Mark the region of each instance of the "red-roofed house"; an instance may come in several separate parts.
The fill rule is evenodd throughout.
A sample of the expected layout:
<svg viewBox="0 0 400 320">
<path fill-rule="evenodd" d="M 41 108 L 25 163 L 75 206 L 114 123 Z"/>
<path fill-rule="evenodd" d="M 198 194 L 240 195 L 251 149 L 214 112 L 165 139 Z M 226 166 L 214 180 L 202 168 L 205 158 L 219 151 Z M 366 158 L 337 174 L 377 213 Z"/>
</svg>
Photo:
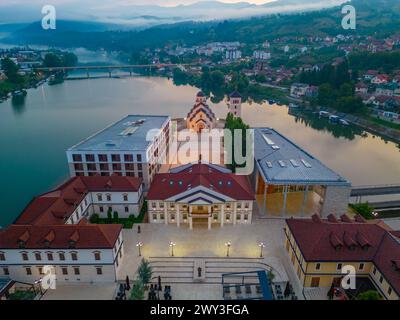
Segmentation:
<svg viewBox="0 0 400 320">
<path fill-rule="evenodd" d="M 400 299 L 400 248 L 400 241 L 389 227 L 379 222 L 367 222 L 359 217 L 353 220 L 343 216 L 339 221 L 330 217 L 326 219 L 287 219 L 285 230 L 285 247 L 301 285 L 305 287 L 321 287 L 330 288 L 332 284 L 339 287 L 343 276 L 342 269 L 346 266 L 352 266 L 356 273 L 356 279 L 368 279 L 384 299 L 395 300 Z"/>
<path fill-rule="evenodd" d="M 120 217 L 139 214 L 143 199 L 143 187 L 142 180 L 134 177 L 112 176 L 95 176 L 85 177 L 81 176 L 72 178 L 57 188 L 33 199 L 13 224 L 0 232 L 0 276 L 5 275 L 15 281 L 21 281 L 27 283 L 33 283 L 41 278 L 48 272 L 55 274 L 57 282 L 115 282 L 123 254 L 122 225 L 116 224 L 97 225 L 88 223 L 87 219 L 93 212 L 105 216 L 108 210 L 117 211 Z"/>
<path fill-rule="evenodd" d="M 147 196 L 149 211 L 149 222 L 154 223 L 175 223 L 178 227 L 182 224 L 187 225 L 192 229 L 194 223 L 207 223 L 210 230 L 213 225 L 218 225 L 242 223 L 251 223 L 254 198 L 254 194 L 248 176 L 235 175 L 225 168 L 214 165 L 201 163 L 187 165 L 176 168 L 167 173 L 156 175 Z"/>
</svg>

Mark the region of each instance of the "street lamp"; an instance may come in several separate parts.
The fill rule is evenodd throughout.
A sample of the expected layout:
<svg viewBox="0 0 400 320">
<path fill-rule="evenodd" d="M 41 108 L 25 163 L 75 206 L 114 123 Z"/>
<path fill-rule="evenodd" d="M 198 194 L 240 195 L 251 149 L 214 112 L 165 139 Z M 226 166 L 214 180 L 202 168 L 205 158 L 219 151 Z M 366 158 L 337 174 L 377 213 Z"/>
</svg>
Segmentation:
<svg viewBox="0 0 400 320">
<path fill-rule="evenodd" d="M 139 242 L 135 245 L 138 247 L 138 251 L 140 257 L 141 255 L 141 247 L 143 246 L 143 242 L 139 241 L 141 242 Z"/>
<path fill-rule="evenodd" d="M 229 257 L 230 250 L 231 244 L 231 242 L 226 242 L 225 245 L 227 247 L 227 251 L 226 256 Z"/>
<path fill-rule="evenodd" d="M 261 241 L 258 245 L 260 248 L 260 258 L 264 257 L 263 256 L 263 249 L 265 246 L 266 245 L 262 242 Z"/>
<path fill-rule="evenodd" d="M 169 244 L 169 245 L 171 249 L 171 255 L 173 258 L 174 254 L 174 246 L 177 244 L 171 241 Z"/>
</svg>

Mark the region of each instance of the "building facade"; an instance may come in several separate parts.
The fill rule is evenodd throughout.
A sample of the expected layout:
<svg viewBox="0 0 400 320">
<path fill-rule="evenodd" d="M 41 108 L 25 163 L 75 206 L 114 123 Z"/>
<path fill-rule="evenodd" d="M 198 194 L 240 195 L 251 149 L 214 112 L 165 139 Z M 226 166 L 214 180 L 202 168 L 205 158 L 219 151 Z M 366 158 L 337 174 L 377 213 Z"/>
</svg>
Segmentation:
<svg viewBox="0 0 400 320">
<path fill-rule="evenodd" d="M 167 161 L 170 138 L 170 117 L 166 116 L 130 115 L 118 121 L 67 150 L 67 158 L 71 176 L 92 176 L 98 174 L 105 176 L 115 175 L 137 177 L 142 178 L 147 191 L 154 176 Z"/>
<path fill-rule="evenodd" d="M 165 174 L 157 174 L 147 196 L 148 204 L 149 223 L 175 224 L 179 227 L 183 225 L 192 229 L 194 225 L 201 224 L 207 225 L 208 229 L 215 227 L 222 227 L 226 224 L 251 224 L 254 198 L 250 182 L 247 177 L 232 174 L 228 169 L 214 165 L 198 163 L 199 164 L 190 164 L 176 168 Z"/>
<path fill-rule="evenodd" d="M 333 285 L 340 288 L 343 276 L 342 269 L 349 266 L 353 267 L 356 273 L 356 280 L 361 282 L 370 281 L 372 285 L 384 299 L 393 300 L 400 300 L 400 234 L 391 230 L 380 222 L 368 223 L 360 216 L 356 216 L 354 221 L 344 214 L 339 220 L 332 214 L 325 220 L 316 215 L 309 219 L 286 219 L 285 236 L 285 249 L 300 283 L 304 288 L 321 287 L 329 288 Z"/>
<path fill-rule="evenodd" d="M 242 97 L 239 92 L 235 91 L 236 92 L 231 93 L 229 97 L 228 106 L 229 112 L 235 117 L 241 117 L 242 115 L 241 109 L 242 107 Z"/>
<path fill-rule="evenodd" d="M 351 183 L 327 167 L 318 160 L 282 135 L 270 128 L 255 128 L 254 133 L 254 170 L 252 178 L 259 207 L 262 214 L 275 217 L 298 216 L 308 216 L 317 213 L 325 217 L 332 213 L 339 214 L 346 213 L 351 190 Z"/>
<path fill-rule="evenodd" d="M 217 123 L 217 119 L 214 113 L 211 109 L 207 104 L 207 98 L 205 94 L 200 91 L 197 95 L 195 105 L 192 107 L 187 116 L 186 119 L 187 128 L 196 132 L 200 132 L 203 130 L 210 130 L 216 127 Z"/>
</svg>

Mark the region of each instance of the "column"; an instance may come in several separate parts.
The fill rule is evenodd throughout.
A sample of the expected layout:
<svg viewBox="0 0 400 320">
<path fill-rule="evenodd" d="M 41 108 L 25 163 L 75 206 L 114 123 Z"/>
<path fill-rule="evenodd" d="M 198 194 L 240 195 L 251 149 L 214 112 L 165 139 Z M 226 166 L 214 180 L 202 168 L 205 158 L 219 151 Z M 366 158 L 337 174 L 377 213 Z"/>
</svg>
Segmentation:
<svg viewBox="0 0 400 320">
<path fill-rule="evenodd" d="M 189 225 L 191 231 L 193 229 L 193 225 L 192 218 L 190 215 L 189 220 Z"/>
<path fill-rule="evenodd" d="M 180 212 L 179 208 L 180 208 L 179 204 L 176 204 L 176 215 L 177 227 L 180 227 Z"/>
<path fill-rule="evenodd" d="M 164 218 L 166 226 L 168 223 L 168 211 L 167 206 L 170 204 L 166 202 L 164 202 Z"/>
<path fill-rule="evenodd" d="M 303 217 L 305 214 L 305 210 L 308 194 L 309 187 L 308 185 L 306 186 L 305 187 L 303 198 L 303 202 L 301 210 L 301 216 Z"/>
<path fill-rule="evenodd" d="M 288 187 L 286 184 L 284 187 L 284 197 L 283 202 L 282 215 L 281 213 L 282 217 L 284 217 L 286 216 L 286 211 L 287 197 L 287 193 Z"/>
<path fill-rule="evenodd" d="M 237 220 L 236 222 L 237 217 L 236 219 L 237 213 L 237 203 L 235 203 L 234 206 L 234 210 L 233 214 L 234 214 L 233 220 L 233 224 L 236 225 Z"/>
<path fill-rule="evenodd" d="M 267 211 L 267 194 L 268 186 L 266 185 L 264 185 L 263 202 L 263 212 L 260 214 L 265 215 L 266 215 Z"/>
<path fill-rule="evenodd" d="M 223 204 L 221 205 L 220 216 L 220 226 L 223 227 L 224 225 L 224 208 L 225 204 Z"/>
<path fill-rule="evenodd" d="M 208 230 L 211 230 L 211 228 L 212 216 L 209 216 L 208 219 Z"/>
</svg>

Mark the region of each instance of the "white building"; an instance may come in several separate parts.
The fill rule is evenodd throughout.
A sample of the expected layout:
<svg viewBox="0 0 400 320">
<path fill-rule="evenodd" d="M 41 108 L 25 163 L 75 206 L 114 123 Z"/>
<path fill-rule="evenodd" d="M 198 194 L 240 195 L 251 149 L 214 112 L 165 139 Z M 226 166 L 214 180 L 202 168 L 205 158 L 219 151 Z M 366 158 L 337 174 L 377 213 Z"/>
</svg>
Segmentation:
<svg viewBox="0 0 400 320">
<path fill-rule="evenodd" d="M 271 58 L 271 53 L 266 51 L 255 50 L 253 53 L 253 58 L 257 60 L 267 60 Z"/>
<path fill-rule="evenodd" d="M 187 164 L 186 165 L 173 169 L 169 173 L 157 174 L 147 196 L 150 223 L 175 224 L 179 227 L 183 225 L 191 229 L 198 224 L 206 224 L 210 230 L 213 226 L 222 227 L 226 224 L 251 224 L 254 198 L 252 187 L 247 176 L 233 174 L 226 168 L 210 164 Z"/>
<path fill-rule="evenodd" d="M 168 152 L 170 129 L 170 116 L 129 115 L 109 126 L 72 147 L 67 150 L 67 157 L 70 170 L 71 176 L 92 176 L 98 174 L 105 176 L 109 176 L 113 174 L 123 176 L 130 176 L 142 178 L 147 191 L 154 176 L 159 170 L 162 164 L 166 162 Z"/>
<path fill-rule="evenodd" d="M 290 94 L 292 97 L 296 97 L 296 98 L 305 96 L 309 87 L 309 85 L 308 84 L 300 83 L 294 83 L 293 85 L 292 83 L 290 90 Z"/>
<path fill-rule="evenodd" d="M 242 58 L 242 52 L 240 50 L 234 49 L 230 49 L 226 50 L 226 60 L 234 61 Z"/>
<path fill-rule="evenodd" d="M 187 128 L 196 132 L 200 132 L 205 129 L 210 130 L 216 127 L 217 119 L 214 113 L 211 109 L 207 104 L 207 98 L 205 94 L 200 91 L 196 97 L 196 102 L 187 115 L 186 120 Z"/>
</svg>

